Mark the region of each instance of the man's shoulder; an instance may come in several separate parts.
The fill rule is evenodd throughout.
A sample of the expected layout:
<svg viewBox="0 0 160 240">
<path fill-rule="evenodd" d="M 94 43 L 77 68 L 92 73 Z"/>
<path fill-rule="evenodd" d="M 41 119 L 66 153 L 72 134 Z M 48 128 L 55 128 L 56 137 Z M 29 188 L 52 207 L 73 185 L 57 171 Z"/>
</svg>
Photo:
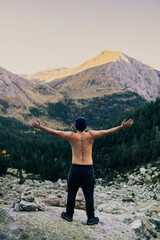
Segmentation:
<svg viewBox="0 0 160 240">
<path fill-rule="evenodd" d="M 94 130 L 89 130 L 87 133 L 91 135 L 93 134 Z"/>
<path fill-rule="evenodd" d="M 95 140 L 97 133 L 101 132 L 97 130 L 89 130 L 88 133 L 93 140 L 94 138 Z"/>
<path fill-rule="evenodd" d="M 64 132 L 69 136 L 73 136 L 75 133 L 71 131 L 66 131 L 68 132 Z"/>
<path fill-rule="evenodd" d="M 94 130 L 88 130 L 86 133 L 88 138 L 93 138 L 94 134 L 93 136 Z"/>
</svg>

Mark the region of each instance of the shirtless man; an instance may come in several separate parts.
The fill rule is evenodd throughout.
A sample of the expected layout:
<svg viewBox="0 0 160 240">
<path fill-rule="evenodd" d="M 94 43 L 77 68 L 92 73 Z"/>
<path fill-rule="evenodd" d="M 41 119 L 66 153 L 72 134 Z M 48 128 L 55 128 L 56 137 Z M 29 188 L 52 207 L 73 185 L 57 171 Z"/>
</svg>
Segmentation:
<svg viewBox="0 0 160 240">
<path fill-rule="evenodd" d="M 85 131 L 86 127 L 86 118 L 80 117 L 76 119 L 76 126 L 77 132 L 75 133 L 71 131 L 61 131 L 49 128 L 42 126 L 41 122 L 38 119 L 38 122 L 32 120 L 31 125 L 36 128 L 37 128 L 46 132 L 60 137 L 61 138 L 68 140 L 71 146 L 72 150 L 72 163 L 68 177 L 68 182 L 67 180 L 68 188 L 68 192 L 67 201 L 66 212 L 62 212 L 61 217 L 66 220 L 71 222 L 73 218 L 75 202 L 76 195 L 79 188 L 81 186 L 85 197 L 86 204 L 87 224 L 90 225 L 96 224 L 99 222 L 99 218 L 94 216 L 94 195 L 93 197 L 95 179 L 92 156 L 92 147 L 95 139 L 103 137 L 117 132 L 120 130 L 130 126 L 133 124 L 133 120 L 129 119 L 126 123 L 125 118 L 120 126 L 115 127 L 107 130 L 100 130 L 98 131 L 90 130 L 87 132 Z"/>
</svg>

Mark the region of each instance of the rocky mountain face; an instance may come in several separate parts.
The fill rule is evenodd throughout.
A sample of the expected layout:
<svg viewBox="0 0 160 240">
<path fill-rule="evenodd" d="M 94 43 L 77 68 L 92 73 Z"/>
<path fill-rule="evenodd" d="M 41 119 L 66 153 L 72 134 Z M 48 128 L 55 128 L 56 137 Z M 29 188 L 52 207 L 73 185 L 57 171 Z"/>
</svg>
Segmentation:
<svg viewBox="0 0 160 240">
<path fill-rule="evenodd" d="M 108 63 L 113 61 L 113 62 L 123 53 L 116 51 L 104 51 L 103 53 L 87 61 L 79 66 L 75 68 L 64 68 L 52 69 L 44 71 L 40 71 L 31 75 L 27 76 L 27 79 L 38 79 L 46 81 L 44 82 L 49 82 L 55 79 L 59 78 L 63 78 L 68 76 L 71 75 L 77 74 L 77 73 L 93 67 Z"/>
<path fill-rule="evenodd" d="M 85 63 L 78 68 L 80 70 L 76 74 L 59 79 L 55 79 L 47 84 L 51 86 L 56 89 L 61 93 L 74 98 L 80 98 L 101 97 L 107 94 L 111 94 L 117 92 L 124 92 L 129 91 L 137 93 L 141 96 L 148 101 L 154 101 L 158 95 L 160 97 L 160 79 L 156 71 L 150 67 L 120 52 L 116 53 L 113 58 L 108 59 L 108 51 L 105 51 L 98 56 Z"/>
<path fill-rule="evenodd" d="M 30 113 L 29 108 L 32 107 L 36 107 L 37 105 L 44 104 L 48 101 L 51 102 L 56 102 L 57 98 L 61 98 L 63 96 L 45 83 L 37 80 L 31 81 L 28 80 L 12 73 L 0 67 L 0 112 L 5 116 L 11 116 L 9 117 L 15 116 L 13 117 L 19 116 L 25 113 Z"/>
<path fill-rule="evenodd" d="M 101 97 L 105 94 L 111 94 L 116 92 L 120 92 L 131 91 L 137 93 L 148 101 L 154 101 L 158 95 L 160 97 L 160 81 L 158 72 L 149 66 L 138 61 L 118 51 L 105 51 L 97 56 L 87 61 L 81 65 L 75 68 L 70 69 L 66 68 L 55 69 L 47 71 L 42 71 L 28 76 L 28 79 L 40 79 L 46 81 L 51 86 L 56 89 L 63 94 L 72 98 L 80 98 Z"/>
<path fill-rule="evenodd" d="M 99 225 L 89 226 L 86 225 L 85 199 L 81 189 L 77 192 L 74 217 L 72 224 L 60 218 L 61 212 L 65 211 L 67 195 L 67 185 L 66 180 L 59 179 L 57 182 L 45 181 L 41 180 L 38 175 L 27 174 L 22 170 L 20 173 L 18 170 L 9 168 L 6 175 L 0 177 L 0 238 L 9 240 L 14 239 L 53 239 L 57 240 L 62 239 L 89 239 L 128 240 L 133 240 L 160 239 L 160 209 L 159 205 L 160 197 L 159 173 L 160 161 L 155 162 L 157 163 L 139 166 L 131 171 L 120 175 L 118 172 L 115 172 L 114 178 L 108 182 L 101 179 L 96 179 L 94 195 L 95 205 L 95 213 L 100 219 Z"/>
</svg>

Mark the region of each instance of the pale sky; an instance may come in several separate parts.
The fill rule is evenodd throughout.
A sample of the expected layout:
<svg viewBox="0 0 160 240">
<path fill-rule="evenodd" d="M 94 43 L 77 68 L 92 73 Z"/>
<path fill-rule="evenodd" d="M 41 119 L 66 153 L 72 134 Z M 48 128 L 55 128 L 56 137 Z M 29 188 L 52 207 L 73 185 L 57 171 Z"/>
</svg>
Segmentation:
<svg viewBox="0 0 160 240">
<path fill-rule="evenodd" d="M 42 70 L 52 69 L 62 67 L 75 67 L 83 63 L 89 59 L 96 56 L 105 50 L 120 51 L 127 55 L 140 61 L 160 71 L 160 0 L 0 0 L 0 66 L 14 73 L 21 74 L 30 74 Z"/>
</svg>

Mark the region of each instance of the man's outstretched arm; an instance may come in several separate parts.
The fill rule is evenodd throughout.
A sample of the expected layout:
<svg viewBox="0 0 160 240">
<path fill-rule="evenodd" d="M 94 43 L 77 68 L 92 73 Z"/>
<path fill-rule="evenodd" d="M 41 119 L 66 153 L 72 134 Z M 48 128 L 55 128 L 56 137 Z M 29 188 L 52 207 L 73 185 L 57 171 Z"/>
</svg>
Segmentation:
<svg viewBox="0 0 160 240">
<path fill-rule="evenodd" d="M 125 123 L 125 119 L 124 119 L 120 126 L 115 127 L 107 130 L 101 130 L 97 131 L 91 130 L 89 131 L 90 133 L 93 137 L 93 138 L 97 139 L 95 138 L 100 138 L 106 136 L 117 132 L 122 129 L 123 129 L 132 125 L 134 121 L 132 120 L 134 119 L 130 119 L 126 122 Z"/>
<path fill-rule="evenodd" d="M 32 126 L 38 129 L 42 130 L 46 132 L 60 137 L 60 138 L 67 139 L 74 133 L 72 132 L 68 131 L 70 132 L 64 131 L 60 131 L 53 129 L 42 126 L 41 122 L 38 120 L 38 122 L 37 122 L 33 120 L 31 122 L 31 126 Z"/>
</svg>

